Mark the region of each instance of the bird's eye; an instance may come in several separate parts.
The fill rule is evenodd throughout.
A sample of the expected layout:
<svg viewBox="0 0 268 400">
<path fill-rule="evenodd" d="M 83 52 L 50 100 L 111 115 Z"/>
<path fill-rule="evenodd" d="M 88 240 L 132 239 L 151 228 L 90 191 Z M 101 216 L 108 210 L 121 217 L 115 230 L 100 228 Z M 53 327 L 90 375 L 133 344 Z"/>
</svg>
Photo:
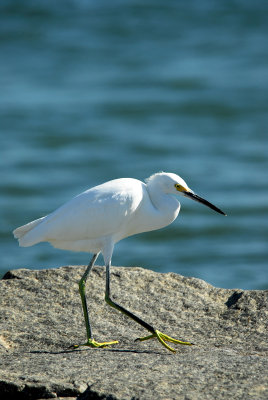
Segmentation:
<svg viewBox="0 0 268 400">
<path fill-rule="evenodd" d="M 174 185 L 177 190 L 181 190 L 182 188 L 182 186 L 178 184 L 176 184 Z"/>
</svg>

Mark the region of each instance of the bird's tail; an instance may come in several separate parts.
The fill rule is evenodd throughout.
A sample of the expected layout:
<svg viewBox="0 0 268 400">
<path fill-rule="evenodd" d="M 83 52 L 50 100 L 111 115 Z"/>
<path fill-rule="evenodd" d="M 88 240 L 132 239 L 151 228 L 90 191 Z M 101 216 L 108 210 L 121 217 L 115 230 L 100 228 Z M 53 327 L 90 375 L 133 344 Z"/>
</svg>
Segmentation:
<svg viewBox="0 0 268 400">
<path fill-rule="evenodd" d="M 13 233 L 14 236 L 17 240 L 18 238 L 19 244 L 20 246 L 25 247 L 31 246 L 37 242 L 34 243 L 32 240 L 28 240 L 27 235 L 27 233 L 31 231 L 34 228 L 41 223 L 44 218 L 45 217 L 42 217 L 27 224 L 19 227 L 14 230 Z"/>
</svg>

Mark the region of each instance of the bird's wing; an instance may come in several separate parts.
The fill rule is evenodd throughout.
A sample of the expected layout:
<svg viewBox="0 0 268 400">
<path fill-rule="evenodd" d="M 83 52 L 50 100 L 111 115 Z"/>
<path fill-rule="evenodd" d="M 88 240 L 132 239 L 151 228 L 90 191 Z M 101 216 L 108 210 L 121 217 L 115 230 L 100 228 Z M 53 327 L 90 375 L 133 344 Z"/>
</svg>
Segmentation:
<svg viewBox="0 0 268 400">
<path fill-rule="evenodd" d="M 25 241 L 32 244 L 44 241 L 51 241 L 55 240 L 64 241 L 73 241 L 98 238 L 119 232 L 131 217 L 139 205 L 142 199 L 142 186 L 137 184 L 140 181 L 132 180 L 136 183 L 127 182 L 122 186 L 122 182 L 112 183 L 117 181 L 112 181 L 88 190 L 82 193 L 65 204 L 41 220 L 41 222 L 25 235 Z"/>
</svg>

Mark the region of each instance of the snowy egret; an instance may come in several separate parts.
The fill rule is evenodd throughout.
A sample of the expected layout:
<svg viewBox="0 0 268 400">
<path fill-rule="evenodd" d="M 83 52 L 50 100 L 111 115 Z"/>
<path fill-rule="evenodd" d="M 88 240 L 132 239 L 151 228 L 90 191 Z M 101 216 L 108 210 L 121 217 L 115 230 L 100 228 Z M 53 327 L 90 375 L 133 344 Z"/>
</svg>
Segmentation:
<svg viewBox="0 0 268 400">
<path fill-rule="evenodd" d="M 79 288 L 86 327 L 87 339 L 86 343 L 72 346 L 76 348 L 80 346 L 104 347 L 118 343 L 118 341 L 100 343 L 94 340 L 91 329 L 85 292 L 85 284 L 88 276 L 99 254 L 102 253 L 106 269 L 106 282 L 105 299 L 108 304 L 131 318 L 150 332 L 151 335 L 136 339 L 141 341 L 155 338 L 169 350 L 175 352 L 166 342 L 188 345 L 192 343 L 171 338 L 153 327 L 134 314 L 112 300 L 110 290 L 110 272 L 111 260 L 115 243 L 131 235 L 162 228 L 172 223 L 178 215 L 180 210 L 180 203 L 173 195 L 179 194 L 202 203 L 219 213 L 225 215 L 220 209 L 197 195 L 189 188 L 184 180 L 176 174 L 160 172 L 149 177 L 145 182 L 130 178 L 124 178 L 113 180 L 92 188 L 78 195 L 50 214 L 29 223 L 14 230 L 13 234 L 19 241 L 20 246 L 24 247 L 31 246 L 40 242 L 50 242 L 55 248 L 93 253 L 93 256 L 79 283 Z"/>
</svg>

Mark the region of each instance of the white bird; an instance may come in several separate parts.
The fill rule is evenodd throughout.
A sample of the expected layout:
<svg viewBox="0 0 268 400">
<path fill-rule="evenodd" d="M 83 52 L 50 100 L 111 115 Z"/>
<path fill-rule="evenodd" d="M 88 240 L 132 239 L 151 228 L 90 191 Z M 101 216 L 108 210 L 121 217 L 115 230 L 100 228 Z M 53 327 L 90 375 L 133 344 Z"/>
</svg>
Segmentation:
<svg viewBox="0 0 268 400">
<path fill-rule="evenodd" d="M 87 335 L 87 342 L 81 345 L 95 347 L 105 347 L 119 342 L 117 341 L 99 343 L 93 339 L 85 294 L 85 285 L 88 275 L 100 253 L 102 253 L 106 269 L 106 283 L 105 300 L 111 306 L 127 315 L 152 333 L 148 336 L 137 339 L 142 341 L 156 337 L 168 350 L 176 351 L 165 342 L 191 345 L 192 343 L 174 339 L 162 333 L 111 299 L 110 290 L 110 269 L 112 256 L 115 243 L 129 236 L 140 233 L 160 229 L 172 223 L 178 215 L 180 210 L 180 202 L 173 196 L 177 194 L 185 196 L 204 204 L 219 213 L 225 215 L 220 209 L 195 194 L 181 177 L 173 173 L 160 172 L 149 177 L 145 183 L 136 179 L 128 178 L 116 179 L 92 188 L 78 195 L 47 216 L 40 218 L 18 228 L 13 231 L 14 236 L 19 240 L 19 245 L 23 247 L 31 246 L 41 242 L 50 242 L 55 248 L 93 253 L 93 256 L 84 274 L 79 283 L 79 290 L 81 297 Z M 74 348 L 81 346 L 75 345 Z"/>
</svg>

